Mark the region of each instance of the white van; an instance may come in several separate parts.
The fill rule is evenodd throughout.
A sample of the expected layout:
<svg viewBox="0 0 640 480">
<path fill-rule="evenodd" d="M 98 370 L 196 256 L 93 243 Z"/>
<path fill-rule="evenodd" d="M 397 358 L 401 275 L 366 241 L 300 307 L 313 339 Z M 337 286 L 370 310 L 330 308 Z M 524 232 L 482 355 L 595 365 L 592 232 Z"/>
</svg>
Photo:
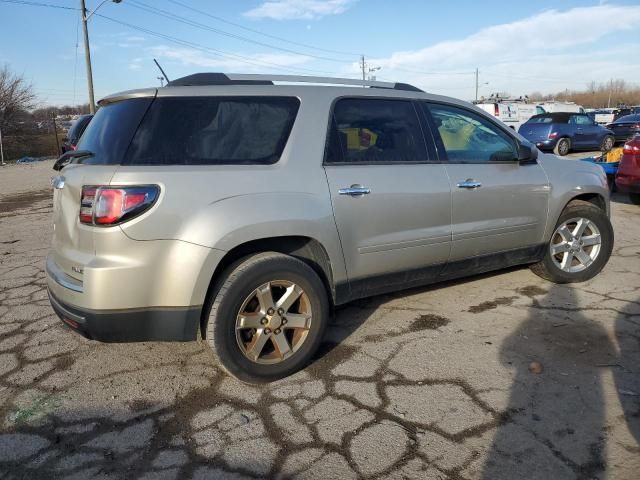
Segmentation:
<svg viewBox="0 0 640 480">
<path fill-rule="evenodd" d="M 544 109 L 546 113 L 556 113 L 560 112 L 577 113 L 586 113 L 583 107 L 573 102 L 562 102 L 552 101 L 550 102 L 545 102 L 538 105 Z"/>
<path fill-rule="evenodd" d="M 511 128 L 517 131 L 519 127 L 533 116 L 537 114 L 545 113 L 544 108 L 534 105 L 521 102 L 497 101 L 479 103 L 475 105 L 484 110 L 488 113 L 494 116 Z"/>
</svg>

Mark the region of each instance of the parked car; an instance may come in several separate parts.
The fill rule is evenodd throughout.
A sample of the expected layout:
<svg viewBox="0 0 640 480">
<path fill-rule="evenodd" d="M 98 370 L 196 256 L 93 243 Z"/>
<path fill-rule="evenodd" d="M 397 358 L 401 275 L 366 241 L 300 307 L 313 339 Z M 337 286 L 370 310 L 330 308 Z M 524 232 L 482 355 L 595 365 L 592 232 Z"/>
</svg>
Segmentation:
<svg viewBox="0 0 640 480">
<path fill-rule="evenodd" d="M 519 127 L 533 116 L 537 114 L 546 113 L 542 107 L 522 102 L 490 101 L 480 103 L 476 103 L 477 107 L 481 108 L 501 121 L 516 131 Z"/>
<path fill-rule="evenodd" d="M 609 151 L 615 143 L 613 132 L 597 124 L 585 114 L 563 113 L 547 113 L 535 116 L 520 127 L 519 133 L 542 150 L 552 150 L 556 155 L 564 156 L 573 150 L 590 150 L 599 149 L 603 151 Z"/>
<path fill-rule="evenodd" d="M 428 94 L 407 84 L 317 77 L 197 74 L 169 82 L 168 86 L 120 93 L 101 100 L 101 107 L 81 138 L 77 150 L 64 155 L 55 163 L 53 244 L 46 263 L 48 291 L 53 308 L 66 325 L 89 338 L 107 342 L 193 340 L 202 335 L 226 371 L 246 382 L 266 382 L 289 375 L 308 363 L 319 346 L 333 306 L 361 298 L 526 263 L 542 278 L 561 283 L 587 281 L 604 267 L 612 251 L 614 236 L 609 217 L 609 194 L 603 169 L 587 162 L 566 162 L 542 153 L 488 113 L 460 100 Z"/>
<path fill-rule="evenodd" d="M 623 152 L 615 179 L 616 186 L 619 191 L 628 193 L 631 201 L 636 205 L 640 205 L 640 135 L 636 135 L 625 143 Z"/>
<path fill-rule="evenodd" d="M 63 154 L 68 151 L 72 151 L 76 149 L 77 144 L 79 140 L 93 116 L 90 114 L 79 116 L 71 125 L 69 129 L 67 137 L 63 139 L 63 143 L 61 146 L 61 153 Z"/>
<path fill-rule="evenodd" d="M 613 122 L 607 125 L 607 128 L 613 132 L 616 139 L 614 140 L 624 142 L 640 132 L 640 114 L 633 114 L 631 115 L 627 115 L 619 118 Z"/>
</svg>

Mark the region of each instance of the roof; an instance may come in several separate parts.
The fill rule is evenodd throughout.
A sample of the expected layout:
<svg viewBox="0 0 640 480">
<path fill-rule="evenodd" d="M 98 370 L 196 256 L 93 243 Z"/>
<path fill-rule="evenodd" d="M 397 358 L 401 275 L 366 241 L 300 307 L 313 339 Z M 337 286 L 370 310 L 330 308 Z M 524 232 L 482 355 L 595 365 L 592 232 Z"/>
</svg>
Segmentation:
<svg viewBox="0 0 640 480">
<path fill-rule="evenodd" d="M 362 86 L 374 88 L 383 88 L 408 91 L 412 91 L 423 92 L 415 86 L 404 83 L 396 82 L 387 82 L 341 78 L 309 76 L 279 75 L 239 74 L 227 74 L 215 72 L 213 73 L 198 73 L 190 75 L 168 82 L 167 87 L 180 86 L 202 86 L 225 85 L 274 85 L 274 82 L 299 83 L 309 83 L 343 85 Z"/>
<path fill-rule="evenodd" d="M 568 123 L 570 116 L 575 115 L 580 113 L 576 112 L 554 112 L 552 113 L 546 113 L 535 115 L 531 118 L 552 118 L 553 123 Z"/>
</svg>

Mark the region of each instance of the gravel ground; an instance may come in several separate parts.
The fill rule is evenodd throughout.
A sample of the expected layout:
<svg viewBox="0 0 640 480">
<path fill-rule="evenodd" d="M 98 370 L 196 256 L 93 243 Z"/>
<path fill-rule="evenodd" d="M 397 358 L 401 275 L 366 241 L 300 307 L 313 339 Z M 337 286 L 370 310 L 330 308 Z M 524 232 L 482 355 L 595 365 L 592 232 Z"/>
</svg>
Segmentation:
<svg viewBox="0 0 640 480">
<path fill-rule="evenodd" d="M 83 339 L 62 325 L 47 302 L 43 267 L 51 233 L 50 162 L 0 168 L 0 478 L 276 478 L 567 479 L 580 478 L 637 479 L 640 462 L 640 209 L 615 196 L 612 206 L 616 241 L 613 257 L 603 272 L 590 282 L 569 286 L 551 285 L 522 268 L 356 302 L 337 311 L 321 353 L 309 368 L 285 380 L 262 387 L 245 386 L 223 374 L 202 343 L 103 344 Z"/>
</svg>

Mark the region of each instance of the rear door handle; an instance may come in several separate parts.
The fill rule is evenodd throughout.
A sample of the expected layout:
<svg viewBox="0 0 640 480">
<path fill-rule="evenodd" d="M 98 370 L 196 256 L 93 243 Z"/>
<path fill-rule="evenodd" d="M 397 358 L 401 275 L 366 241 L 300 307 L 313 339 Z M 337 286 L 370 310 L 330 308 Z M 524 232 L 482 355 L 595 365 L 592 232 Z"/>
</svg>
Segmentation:
<svg viewBox="0 0 640 480">
<path fill-rule="evenodd" d="M 366 195 L 371 192 L 370 188 L 358 184 L 354 184 L 349 187 L 342 188 L 338 190 L 339 195 L 359 196 Z"/>
<path fill-rule="evenodd" d="M 472 179 L 467 179 L 467 180 L 457 183 L 457 187 L 460 188 L 471 189 L 475 189 L 480 187 L 483 185 L 479 182 L 475 181 Z"/>
</svg>

